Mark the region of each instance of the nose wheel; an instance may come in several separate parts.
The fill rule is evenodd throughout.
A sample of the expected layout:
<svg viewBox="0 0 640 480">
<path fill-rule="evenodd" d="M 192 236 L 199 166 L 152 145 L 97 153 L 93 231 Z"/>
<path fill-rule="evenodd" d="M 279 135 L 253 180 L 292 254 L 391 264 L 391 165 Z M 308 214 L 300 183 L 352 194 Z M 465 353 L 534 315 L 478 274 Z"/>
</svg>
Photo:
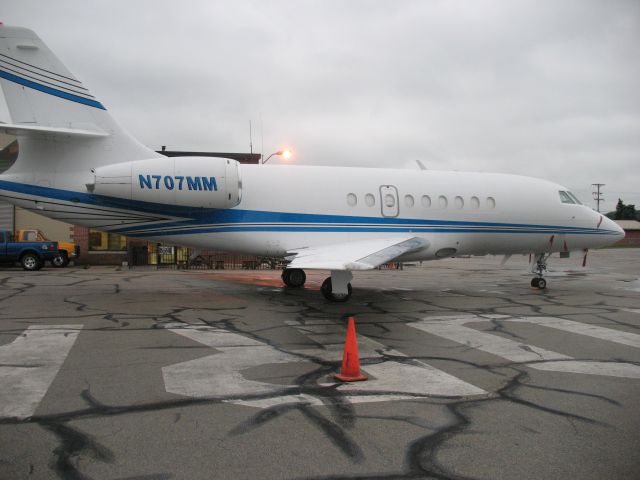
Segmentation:
<svg viewBox="0 0 640 480">
<path fill-rule="evenodd" d="M 288 287 L 297 288 L 301 287 L 305 284 L 306 280 L 306 275 L 304 270 L 295 268 L 296 269 L 284 269 L 281 277 L 283 281 Z"/>
<path fill-rule="evenodd" d="M 547 261 L 551 254 L 552 253 L 541 253 L 535 255 L 535 262 L 532 268 L 532 273 L 536 273 L 536 277 L 531 280 L 531 287 L 542 290 L 547 288 L 547 281 L 543 278 L 544 274 L 547 270 Z"/>
<path fill-rule="evenodd" d="M 536 277 L 531 280 L 531 286 L 538 289 L 545 289 L 547 284 L 546 280 L 543 278 Z"/>
</svg>

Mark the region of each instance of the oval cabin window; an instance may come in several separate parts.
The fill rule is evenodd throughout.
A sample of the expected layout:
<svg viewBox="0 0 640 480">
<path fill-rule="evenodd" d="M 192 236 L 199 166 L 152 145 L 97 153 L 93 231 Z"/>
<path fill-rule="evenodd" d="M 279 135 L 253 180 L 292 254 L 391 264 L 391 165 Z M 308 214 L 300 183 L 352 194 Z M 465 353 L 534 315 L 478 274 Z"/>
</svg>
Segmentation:
<svg viewBox="0 0 640 480">
<path fill-rule="evenodd" d="M 478 209 L 480 206 L 480 202 L 478 197 L 474 196 L 472 196 L 471 199 L 470 204 L 471 202 L 471 207 L 474 209 Z"/>
<path fill-rule="evenodd" d="M 448 201 L 446 197 L 442 195 L 440 197 L 439 195 L 438 201 L 440 208 L 445 209 L 443 208 L 447 208 L 448 204 Z"/>
<path fill-rule="evenodd" d="M 415 203 L 414 198 L 412 195 L 407 195 L 404 197 L 405 201 L 405 206 L 408 207 L 413 207 Z"/>
<path fill-rule="evenodd" d="M 488 197 L 486 201 L 486 204 L 489 209 L 494 209 L 496 205 L 495 199 L 492 197 Z"/>
<path fill-rule="evenodd" d="M 432 203 L 431 200 L 430 196 L 426 195 L 423 195 L 421 199 L 421 203 L 424 208 L 430 208 Z"/>
<path fill-rule="evenodd" d="M 455 199 L 455 207 L 458 209 L 462 209 L 464 206 L 464 201 L 462 197 L 460 196 L 456 196 Z"/>
<path fill-rule="evenodd" d="M 357 205 L 357 197 L 355 194 L 351 193 L 350 192 L 347 196 L 347 202 L 349 206 L 353 206 L 352 207 Z"/>
<path fill-rule="evenodd" d="M 370 194 L 366 194 L 365 197 L 365 204 L 369 207 L 373 207 L 375 204 L 375 199 L 374 195 Z"/>
</svg>

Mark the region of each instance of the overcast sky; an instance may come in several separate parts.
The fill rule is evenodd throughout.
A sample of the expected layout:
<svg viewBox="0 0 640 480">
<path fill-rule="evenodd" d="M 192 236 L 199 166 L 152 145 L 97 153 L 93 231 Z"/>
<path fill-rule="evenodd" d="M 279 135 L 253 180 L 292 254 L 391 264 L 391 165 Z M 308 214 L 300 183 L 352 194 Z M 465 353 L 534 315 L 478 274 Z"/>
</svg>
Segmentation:
<svg viewBox="0 0 640 480">
<path fill-rule="evenodd" d="M 604 183 L 605 211 L 613 209 L 618 197 L 640 208 L 640 0 L 428 1 L 186 1 L 0 1 L 0 21 L 33 29 L 125 128 L 149 147 L 188 150 L 249 151 L 249 120 L 253 125 L 253 151 L 270 153 L 285 145 L 297 152 L 293 161 L 302 164 L 406 167 L 419 158 L 431 169 L 517 173 L 550 179 L 566 185 L 591 206 L 591 183 Z"/>
</svg>

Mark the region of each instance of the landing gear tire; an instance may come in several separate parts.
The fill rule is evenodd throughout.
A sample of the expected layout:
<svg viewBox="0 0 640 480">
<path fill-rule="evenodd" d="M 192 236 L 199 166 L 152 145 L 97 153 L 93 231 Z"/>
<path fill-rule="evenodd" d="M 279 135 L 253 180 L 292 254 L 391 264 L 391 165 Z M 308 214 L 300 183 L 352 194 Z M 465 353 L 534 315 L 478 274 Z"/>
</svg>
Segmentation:
<svg viewBox="0 0 640 480">
<path fill-rule="evenodd" d="M 535 277 L 537 278 L 533 278 L 531 282 L 531 286 L 538 289 L 545 289 L 547 283 L 545 279 L 543 278 Z"/>
<path fill-rule="evenodd" d="M 304 286 L 306 279 L 306 275 L 303 269 L 284 269 L 281 277 L 283 281 L 288 287 L 297 288 Z"/>
<path fill-rule="evenodd" d="M 51 261 L 51 265 L 56 268 L 63 268 L 67 266 L 69 262 L 69 260 L 66 252 L 59 252 Z"/>
<path fill-rule="evenodd" d="M 543 276 L 547 269 L 547 261 L 551 255 L 551 253 L 543 253 L 545 252 L 535 254 L 535 262 L 532 268 L 532 273 L 538 275 L 531 280 L 531 286 L 541 290 L 546 289 L 547 283 Z"/>
<path fill-rule="evenodd" d="M 324 297 L 328 300 L 334 302 L 345 302 L 349 299 L 352 294 L 352 287 L 350 283 L 347 284 L 348 294 L 336 294 L 332 293 L 332 287 L 331 276 L 330 278 L 325 279 L 321 287 L 321 291 Z"/>
<path fill-rule="evenodd" d="M 42 263 L 37 255 L 33 253 L 27 253 L 20 258 L 20 263 L 23 269 L 27 271 L 34 271 L 38 270 L 42 267 Z"/>
</svg>

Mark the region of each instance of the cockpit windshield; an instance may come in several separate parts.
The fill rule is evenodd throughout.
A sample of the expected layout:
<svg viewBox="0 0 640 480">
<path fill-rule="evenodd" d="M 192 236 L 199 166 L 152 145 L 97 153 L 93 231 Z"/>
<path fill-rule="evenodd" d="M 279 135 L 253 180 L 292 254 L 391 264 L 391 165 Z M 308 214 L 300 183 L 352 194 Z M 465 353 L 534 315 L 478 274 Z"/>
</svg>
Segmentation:
<svg viewBox="0 0 640 480">
<path fill-rule="evenodd" d="M 582 205 L 582 203 L 573 193 L 568 191 L 567 193 L 577 204 Z"/>
<path fill-rule="evenodd" d="M 559 191 L 559 194 L 561 202 L 567 204 L 574 204 L 583 205 L 575 195 L 568 191 Z"/>
</svg>

